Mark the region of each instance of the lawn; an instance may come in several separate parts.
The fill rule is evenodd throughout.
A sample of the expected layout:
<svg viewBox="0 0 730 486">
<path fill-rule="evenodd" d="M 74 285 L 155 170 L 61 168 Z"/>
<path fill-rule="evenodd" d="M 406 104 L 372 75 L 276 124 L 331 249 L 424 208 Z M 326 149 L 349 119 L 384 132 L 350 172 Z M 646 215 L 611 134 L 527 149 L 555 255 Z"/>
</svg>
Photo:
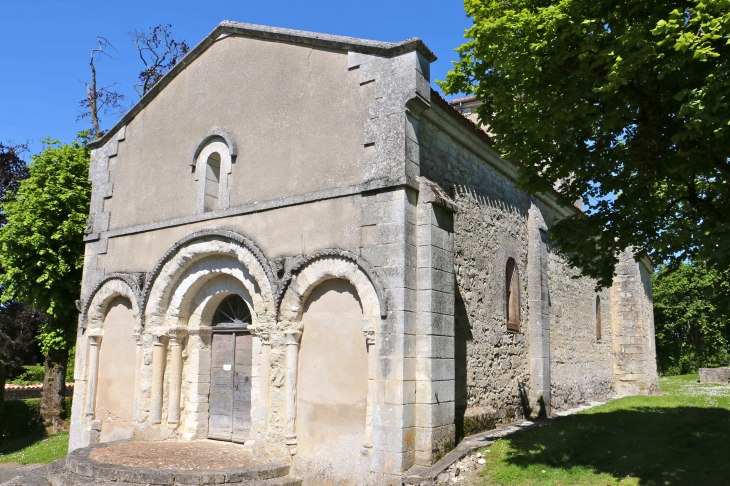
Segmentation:
<svg viewBox="0 0 730 486">
<path fill-rule="evenodd" d="M 502 439 L 482 451 L 488 458 L 481 485 L 730 485 L 730 385 L 699 384 L 697 374 L 660 378 L 660 386 L 663 396 L 622 398 L 577 414 L 553 420 L 535 429 Z"/>
<path fill-rule="evenodd" d="M 39 434 L 35 434 L 24 437 L 11 439 L 5 437 L 0 444 L 0 463 L 15 462 L 22 464 L 41 463 L 49 463 L 55 460 L 66 456 L 68 451 L 68 441 L 69 435 L 65 432 L 61 432 L 50 436 Z"/>
</svg>

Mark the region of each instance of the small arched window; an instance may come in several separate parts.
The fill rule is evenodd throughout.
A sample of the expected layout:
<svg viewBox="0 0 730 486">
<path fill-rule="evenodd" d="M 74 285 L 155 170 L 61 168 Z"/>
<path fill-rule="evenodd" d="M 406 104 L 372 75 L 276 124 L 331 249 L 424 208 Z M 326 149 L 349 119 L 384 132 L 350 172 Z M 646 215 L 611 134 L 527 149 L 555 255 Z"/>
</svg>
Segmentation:
<svg viewBox="0 0 730 486">
<path fill-rule="evenodd" d="M 231 172 L 234 154 L 229 145 L 230 141 L 221 136 L 213 136 L 203 140 L 195 152 L 194 164 L 195 178 L 197 186 L 197 193 L 195 201 L 196 213 L 208 212 L 228 209 L 230 205 L 230 191 L 228 185 L 228 176 Z"/>
<path fill-rule="evenodd" d="M 214 152 L 209 155 L 206 164 L 204 199 L 204 211 L 214 211 L 218 209 L 220 180 L 221 156 L 216 152 Z"/>
<path fill-rule="evenodd" d="M 505 310 L 508 331 L 520 332 L 520 304 L 519 279 L 518 270 L 514 258 L 509 258 L 507 262 L 506 269 L 505 294 L 505 301 L 506 305 Z"/>
<path fill-rule="evenodd" d="M 599 342 L 602 336 L 601 323 L 601 300 L 599 295 L 596 298 L 595 310 L 596 314 L 595 318 L 596 326 L 596 338 Z"/>
</svg>

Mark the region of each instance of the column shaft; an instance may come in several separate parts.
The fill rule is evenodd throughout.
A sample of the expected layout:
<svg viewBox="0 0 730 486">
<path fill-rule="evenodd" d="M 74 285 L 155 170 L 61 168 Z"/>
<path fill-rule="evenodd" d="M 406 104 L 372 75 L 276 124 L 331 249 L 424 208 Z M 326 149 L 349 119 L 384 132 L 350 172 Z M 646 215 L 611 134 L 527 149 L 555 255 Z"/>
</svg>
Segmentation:
<svg viewBox="0 0 730 486">
<path fill-rule="evenodd" d="M 164 342 L 162 336 L 154 336 L 154 341 L 152 361 L 153 370 L 152 377 L 152 382 L 151 397 L 152 401 L 151 408 L 151 422 L 154 424 L 161 424 L 163 393 L 163 386 L 165 362 L 165 351 Z"/>
<path fill-rule="evenodd" d="M 93 420 L 95 412 L 95 406 L 98 376 L 99 352 L 102 336 L 98 335 L 89 335 L 89 357 L 88 361 L 89 365 L 87 388 L 87 399 L 85 415 L 88 419 Z"/>
<path fill-rule="evenodd" d="M 175 425 L 179 423 L 180 417 L 180 402 L 182 378 L 182 371 L 183 363 L 181 342 L 182 338 L 177 331 L 171 331 L 170 336 L 171 369 L 170 374 L 169 399 L 168 404 L 169 408 L 168 419 L 168 424 Z"/>
<path fill-rule="evenodd" d="M 297 373 L 298 363 L 299 341 L 301 333 L 297 331 L 285 331 L 286 357 L 286 442 L 292 455 L 296 454 L 296 448 L 297 444 L 296 435 L 296 409 Z"/>
</svg>

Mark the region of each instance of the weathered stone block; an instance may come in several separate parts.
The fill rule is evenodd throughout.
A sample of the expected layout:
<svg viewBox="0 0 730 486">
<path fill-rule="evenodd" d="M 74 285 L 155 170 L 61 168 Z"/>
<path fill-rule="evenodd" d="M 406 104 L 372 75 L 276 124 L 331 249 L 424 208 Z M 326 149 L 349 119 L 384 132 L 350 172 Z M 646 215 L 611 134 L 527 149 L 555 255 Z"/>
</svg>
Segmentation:
<svg viewBox="0 0 730 486">
<path fill-rule="evenodd" d="M 726 384 L 730 383 L 730 368 L 699 368 L 700 382 L 703 383 L 719 383 Z"/>
</svg>

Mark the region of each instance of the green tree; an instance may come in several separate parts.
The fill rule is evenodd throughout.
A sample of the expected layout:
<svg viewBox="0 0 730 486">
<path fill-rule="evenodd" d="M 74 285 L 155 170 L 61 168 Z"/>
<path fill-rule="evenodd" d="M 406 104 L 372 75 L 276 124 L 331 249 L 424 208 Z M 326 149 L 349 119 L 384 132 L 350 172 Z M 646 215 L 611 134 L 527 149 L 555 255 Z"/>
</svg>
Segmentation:
<svg viewBox="0 0 730 486">
<path fill-rule="evenodd" d="M 730 298 L 730 271 L 721 272 L 702 264 L 681 263 L 676 269 L 671 269 L 661 265 L 653 277 L 653 288 L 657 353 L 657 363 L 661 374 L 684 374 L 697 371 L 699 367 L 730 365 L 730 316 L 727 312 Z"/>
<path fill-rule="evenodd" d="M 730 1 L 560 0 L 465 0 L 466 13 L 473 18 L 473 26 L 466 31 L 467 42 L 458 48 L 459 60 L 440 85 L 447 94 L 472 93 L 485 103 L 478 110 L 481 121 L 494 135 L 495 146 L 506 157 L 520 163 L 520 187 L 531 193 L 557 191 L 559 200 L 566 205 L 583 198 L 586 213 L 560 221 L 551 230 L 551 240 L 586 275 L 598 278 L 601 286 L 611 285 L 618 253 L 627 246 L 638 249 L 637 259 L 647 254 L 675 265 L 684 260 L 705 260 L 721 269 L 730 265 L 730 212 L 726 209 L 730 203 L 730 50 Z"/>
<path fill-rule="evenodd" d="M 40 345 L 45 358 L 45 374 L 41 410 L 46 426 L 60 427 L 69 346 L 73 338 L 77 316 L 75 301 L 79 297 L 84 255 L 83 233 L 88 215 L 91 187 L 88 177 L 90 153 L 81 139 L 68 144 L 45 138 L 43 151 L 32 159 L 29 168 L 29 177 L 21 181 L 16 192 L 8 192 L 0 208 L 8 221 L 0 230 L 0 264 L 4 272 L 0 275 L 0 283 L 4 288 L 2 301 L 19 300 L 36 309 L 46 309 L 48 320 L 41 324 L 39 334 Z"/>
</svg>

